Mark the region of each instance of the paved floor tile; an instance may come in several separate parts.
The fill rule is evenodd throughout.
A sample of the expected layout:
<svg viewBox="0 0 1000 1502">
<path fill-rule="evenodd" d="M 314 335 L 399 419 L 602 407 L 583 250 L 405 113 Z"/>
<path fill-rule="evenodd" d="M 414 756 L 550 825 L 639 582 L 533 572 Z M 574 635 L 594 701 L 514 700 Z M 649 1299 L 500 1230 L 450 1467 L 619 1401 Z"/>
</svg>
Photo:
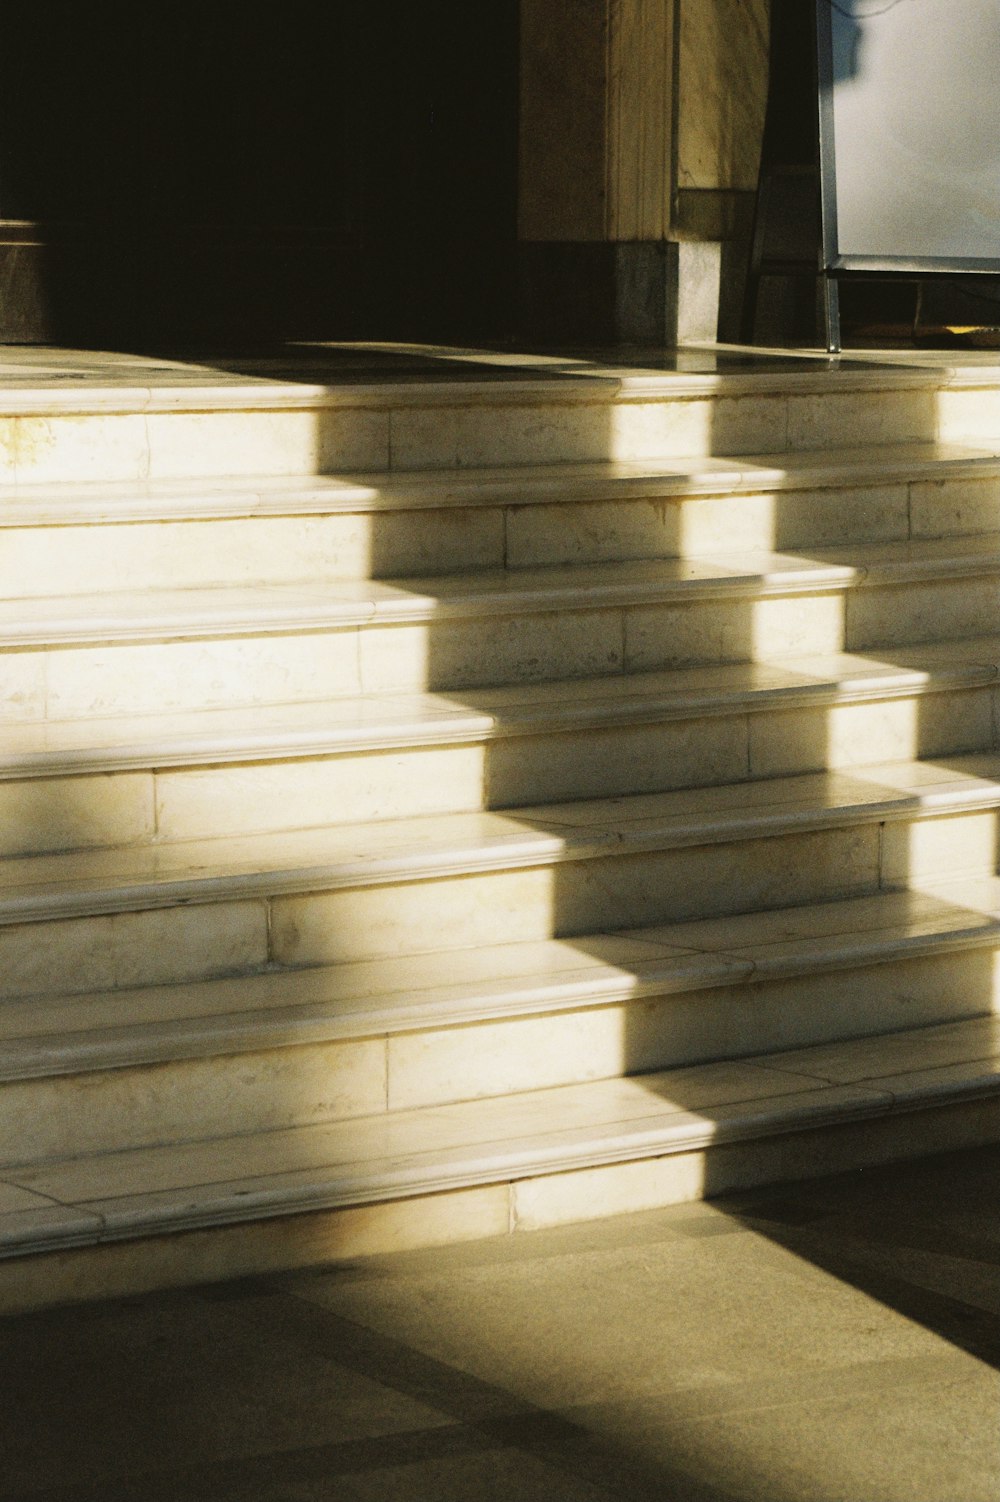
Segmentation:
<svg viewBox="0 0 1000 1502">
<path fill-rule="evenodd" d="M 500 1502 L 737 1502 L 997 1502 L 1000 1486 L 1000 1149 L 981 1150 L 534 1235 L 368 1259 L 334 1268 L 0 1319 L 3 1395 L 0 1404 L 0 1502 Z"/>
</svg>

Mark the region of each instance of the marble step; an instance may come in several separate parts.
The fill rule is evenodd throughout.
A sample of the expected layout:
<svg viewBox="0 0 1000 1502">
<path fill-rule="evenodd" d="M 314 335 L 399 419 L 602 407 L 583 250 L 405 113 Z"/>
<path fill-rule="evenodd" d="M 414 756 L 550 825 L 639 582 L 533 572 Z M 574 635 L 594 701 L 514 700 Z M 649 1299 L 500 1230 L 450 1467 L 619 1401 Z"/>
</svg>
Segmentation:
<svg viewBox="0 0 1000 1502">
<path fill-rule="evenodd" d="M 510 808 L 551 801 L 658 791 L 992 749 L 1000 685 L 1000 638 L 983 638 L 894 653 L 890 659 L 843 655 L 523 685 L 446 695 L 377 696 L 312 703 L 70 721 L 36 721 L 0 725 L 0 855 L 17 855 L 402 818 L 426 814 Z"/>
<path fill-rule="evenodd" d="M 239 476 L 140 483 L 90 482 L 17 487 L 0 506 L 0 598 L 116 590 L 124 578 L 136 589 L 358 578 L 681 556 L 737 548 L 755 552 L 854 542 L 918 539 L 989 531 L 1000 516 L 1000 456 L 960 445 L 919 444 L 885 448 L 653 462 L 524 466 L 519 469 L 437 470 L 405 475 L 375 472 L 353 476 Z"/>
<path fill-rule="evenodd" d="M 532 941 L 830 900 L 996 872 L 1000 756 L 973 755 L 658 794 L 548 805 L 500 814 L 452 814 L 370 824 L 27 857 L 0 862 L 0 958 L 7 997 L 188 981 L 279 966 L 310 966 L 504 942 Z"/>
<path fill-rule="evenodd" d="M 488 376 L 452 365 L 446 379 L 320 381 L 225 376 L 220 372 L 156 373 L 154 384 L 64 378 L 5 384 L 0 394 L 0 483 L 41 484 L 63 481 L 139 481 L 232 475 L 288 475 L 581 462 L 634 461 L 677 456 L 765 453 L 876 444 L 994 439 L 994 377 L 979 373 L 847 363 L 812 370 L 789 360 L 779 369 L 707 374 L 644 369 L 493 370 Z"/>
<path fill-rule="evenodd" d="M 1000 596 L 1000 536 L 991 535 L 813 550 L 811 556 L 768 554 L 499 571 L 387 582 L 345 581 L 307 586 L 145 591 L 0 601 L 0 703 L 6 720 L 57 719 L 321 699 L 373 693 L 443 691 L 529 681 L 647 671 L 693 664 L 864 650 L 977 635 L 993 620 Z"/>
<path fill-rule="evenodd" d="M 861 1037 L 893 1027 L 909 1030 L 993 1013 L 1000 1003 L 1000 878 L 951 884 L 935 896 L 900 891 L 816 906 L 558 941 L 512 944 L 138 990 L 44 997 L 0 1007 L 0 1161 L 25 1162 L 310 1124 L 576 1084 Z"/>
<path fill-rule="evenodd" d="M 67 1298 L 222 1277 L 382 1250 L 501 1234 L 701 1198 L 728 1190 L 995 1140 L 1000 1133 L 1000 1073 L 997 1019 L 985 1018 L 724 1063 L 292 1129 L 49 1161 L 0 1173 L 0 1301 L 7 1310 Z"/>
</svg>

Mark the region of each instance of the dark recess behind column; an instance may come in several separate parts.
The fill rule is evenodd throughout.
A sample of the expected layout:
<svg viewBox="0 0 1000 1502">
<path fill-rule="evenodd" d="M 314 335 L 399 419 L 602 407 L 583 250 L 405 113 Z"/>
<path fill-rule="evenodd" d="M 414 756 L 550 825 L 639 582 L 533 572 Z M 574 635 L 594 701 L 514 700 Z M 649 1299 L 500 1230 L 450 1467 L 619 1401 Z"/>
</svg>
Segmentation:
<svg viewBox="0 0 1000 1502">
<path fill-rule="evenodd" d="M 0 18 L 0 293 L 0 337 L 109 345 L 257 345 L 275 338 L 464 338 L 501 336 L 512 324 L 516 216 L 518 28 L 516 0 L 446 0 L 247 4 L 231 0 L 144 5 L 110 0 L 88 7 L 71 0 L 13 0 Z"/>
</svg>

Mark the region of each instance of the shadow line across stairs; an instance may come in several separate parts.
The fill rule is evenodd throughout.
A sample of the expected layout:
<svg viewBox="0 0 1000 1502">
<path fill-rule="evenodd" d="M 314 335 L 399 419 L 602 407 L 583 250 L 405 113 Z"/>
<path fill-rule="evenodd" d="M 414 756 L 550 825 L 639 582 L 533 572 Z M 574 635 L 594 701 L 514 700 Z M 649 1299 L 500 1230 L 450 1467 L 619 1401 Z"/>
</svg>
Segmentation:
<svg viewBox="0 0 1000 1502">
<path fill-rule="evenodd" d="M 696 348 L 642 359 L 324 345 L 246 367 L 11 349 L 0 358 L 0 704 L 0 1036 L 0 1307 L 11 1309 L 550 1226 L 998 1138 L 997 1024 L 1000 587 L 1000 368 L 873 355 L 850 360 Z"/>
</svg>

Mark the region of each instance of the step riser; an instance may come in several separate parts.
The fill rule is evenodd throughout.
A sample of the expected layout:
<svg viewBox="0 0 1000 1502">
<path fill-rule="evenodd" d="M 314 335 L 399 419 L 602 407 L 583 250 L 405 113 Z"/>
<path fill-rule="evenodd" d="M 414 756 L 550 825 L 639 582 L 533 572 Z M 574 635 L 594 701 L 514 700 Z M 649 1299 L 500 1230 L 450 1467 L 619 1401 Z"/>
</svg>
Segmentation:
<svg viewBox="0 0 1000 1502">
<path fill-rule="evenodd" d="M 849 824 L 840 827 L 631 854 L 608 854 L 551 865 L 316 892 L 60 918 L 0 927 L 0 960 L 7 997 L 145 985 L 253 971 L 270 963 L 293 966 L 339 963 L 495 943 L 525 942 L 819 902 L 956 877 L 994 875 L 998 866 L 998 815 L 988 810 L 935 818 Z M 86 854 L 81 855 L 80 878 L 86 880 Z"/>
<path fill-rule="evenodd" d="M 27 722 L 299 702 L 366 694 L 435 691 L 458 694 L 479 687 L 852 651 L 885 651 L 915 643 L 977 634 L 1000 615 L 1000 577 L 984 576 L 759 599 L 744 594 L 678 603 L 450 619 L 397 625 L 368 625 L 294 634 L 9 650 L 0 655 L 0 711 L 8 721 Z"/>
<path fill-rule="evenodd" d="M 560 801 L 666 791 L 814 771 L 845 769 L 872 763 L 991 750 L 995 742 L 996 689 L 988 686 L 887 700 L 730 715 L 502 738 L 489 743 L 377 751 L 274 762 L 0 781 L 0 857 L 142 844 L 400 818 L 437 813 L 484 811 Z"/>
<path fill-rule="evenodd" d="M 710 1197 L 737 1190 L 798 1180 L 1000 1141 L 1000 1111 L 995 1101 L 975 1101 L 967 1104 L 910 1112 L 879 1119 L 775 1137 L 750 1144 L 728 1144 L 694 1152 L 535 1178 L 512 1185 L 513 1215 L 516 1228 L 525 1231 L 631 1213 Z"/>
<path fill-rule="evenodd" d="M 0 1312 L 15 1313 L 63 1302 L 96 1299 L 328 1263 L 349 1262 L 366 1255 L 439 1246 L 681 1204 L 728 1192 L 813 1177 L 819 1169 L 832 1173 L 910 1159 L 929 1153 L 986 1145 L 1000 1140 L 1000 1114 L 994 1101 L 977 1102 L 900 1114 L 861 1122 L 597 1168 L 485 1185 L 376 1204 L 355 1206 L 83 1248 L 68 1256 L 65 1251 L 0 1261 Z"/>
<path fill-rule="evenodd" d="M 771 551 L 807 551 L 810 547 L 982 534 L 1000 521 L 1000 479 L 984 479 L 707 497 L 658 497 L 617 500 L 354 513 L 75 525 L 7 526 L 0 533 L 0 597 L 23 598 L 115 590 L 126 580 L 132 590 L 420 576 L 489 568 L 519 568 Z"/>
<path fill-rule="evenodd" d="M 4 976 L 4 996 L 10 999 L 62 991 L 79 992 L 190 981 L 262 970 L 269 962 L 267 902 L 234 900 L 206 905 L 153 909 L 13 926 L 0 931 L 0 966 L 10 965 Z"/>
<path fill-rule="evenodd" d="M 358 515 L 302 516 L 75 526 L 7 527 L 0 530 L 0 595 L 15 599 L 119 590 L 125 580 L 131 590 L 385 578 L 505 566 L 505 514 L 501 508 L 455 508 L 447 510 Z"/>
<path fill-rule="evenodd" d="M 80 411 L 0 417 L 0 482 L 24 484 L 93 481 L 136 481 L 215 476 L 284 475 L 496 466 L 759 453 L 933 440 L 939 436 L 955 441 L 989 429 L 991 402 L 967 396 L 952 400 L 940 421 L 938 392 L 925 388 L 858 392 L 828 391 L 821 394 L 658 397 L 558 394 L 492 401 L 480 393 L 455 402 L 413 404 L 371 399 L 368 404 L 317 406 L 305 398 L 300 409 L 270 406 L 264 397 L 258 410 Z"/>
<path fill-rule="evenodd" d="M 891 1026 L 914 1028 L 960 1020 L 1000 1009 L 1000 958 L 989 948 L 930 955 L 854 969 L 659 996 L 450 1028 L 141 1065 L 95 1073 L 59 1075 L 0 1084 L 0 1136 L 5 1162 L 21 1163 L 300 1126 L 608 1079 L 876 1034 Z"/>
</svg>

